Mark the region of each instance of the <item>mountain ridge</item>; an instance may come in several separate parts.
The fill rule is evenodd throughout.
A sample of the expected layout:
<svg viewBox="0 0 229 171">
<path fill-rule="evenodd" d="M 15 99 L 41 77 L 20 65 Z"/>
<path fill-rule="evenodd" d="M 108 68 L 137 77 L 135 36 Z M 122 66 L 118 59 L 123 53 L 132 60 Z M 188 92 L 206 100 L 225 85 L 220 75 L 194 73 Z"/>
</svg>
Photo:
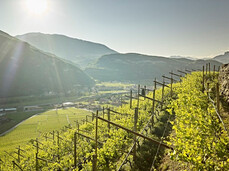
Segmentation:
<svg viewBox="0 0 229 171">
<path fill-rule="evenodd" d="M 13 37 L 6 33 L 1 31 L 0 34 L 0 46 L 1 50 L 0 55 L 0 97 L 29 96 L 34 95 L 38 95 L 40 96 L 51 92 L 55 94 L 63 93 L 67 94 L 71 92 L 74 94 L 77 93 L 77 87 L 89 87 L 93 85 L 94 81 L 86 74 L 80 69 L 74 65 L 69 62 L 57 57 L 54 55 L 50 55 L 33 46 L 14 37 Z"/>
<path fill-rule="evenodd" d="M 223 63 L 224 64 L 229 63 L 229 51 L 226 51 L 224 54 L 215 56 L 216 57 L 212 58 L 218 61 Z"/>
<path fill-rule="evenodd" d="M 32 33 L 27 33 L 23 35 L 17 35 L 16 38 L 29 43 L 37 48 L 49 53 L 54 54 L 59 57 L 73 62 L 78 66 L 82 68 L 86 67 L 89 64 L 93 62 L 99 58 L 100 57 L 107 54 L 117 53 L 117 52 L 102 44 L 84 40 L 70 37 L 65 35 L 57 34 Z"/>
<path fill-rule="evenodd" d="M 160 78 L 164 73 L 168 73 L 172 71 L 188 69 L 197 69 L 201 70 L 203 65 L 210 62 L 213 65 L 220 66 L 222 63 L 212 60 L 192 60 L 184 58 L 172 58 L 168 57 L 144 55 L 136 53 L 128 53 L 124 54 L 117 54 L 105 55 L 99 58 L 97 62 L 93 65 L 85 69 L 86 74 L 87 73 L 95 79 L 101 81 L 119 81 L 124 82 L 141 83 L 145 84 L 152 83 L 155 77 Z"/>
</svg>

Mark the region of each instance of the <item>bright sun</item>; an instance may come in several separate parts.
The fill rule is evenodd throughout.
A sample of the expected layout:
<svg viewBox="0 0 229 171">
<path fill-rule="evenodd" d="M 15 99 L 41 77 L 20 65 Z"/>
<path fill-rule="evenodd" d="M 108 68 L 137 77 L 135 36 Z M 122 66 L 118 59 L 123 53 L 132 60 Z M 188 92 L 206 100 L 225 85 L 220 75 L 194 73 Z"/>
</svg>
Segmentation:
<svg viewBox="0 0 229 171">
<path fill-rule="evenodd" d="M 48 6 L 47 1 L 48 0 L 27 0 L 26 4 L 28 9 L 30 13 L 37 15 L 41 15 L 46 11 Z"/>
</svg>

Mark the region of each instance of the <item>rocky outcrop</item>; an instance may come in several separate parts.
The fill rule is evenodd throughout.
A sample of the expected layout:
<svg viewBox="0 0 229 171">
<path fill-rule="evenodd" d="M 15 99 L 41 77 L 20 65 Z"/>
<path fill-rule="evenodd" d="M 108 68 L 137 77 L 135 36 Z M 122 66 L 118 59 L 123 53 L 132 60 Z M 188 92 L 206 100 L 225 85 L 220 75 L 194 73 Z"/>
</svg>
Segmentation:
<svg viewBox="0 0 229 171">
<path fill-rule="evenodd" d="M 220 70 L 219 75 L 220 91 L 220 95 L 221 95 L 225 98 L 223 99 L 229 103 L 229 63 L 227 64 L 222 65 L 221 69 Z"/>
</svg>

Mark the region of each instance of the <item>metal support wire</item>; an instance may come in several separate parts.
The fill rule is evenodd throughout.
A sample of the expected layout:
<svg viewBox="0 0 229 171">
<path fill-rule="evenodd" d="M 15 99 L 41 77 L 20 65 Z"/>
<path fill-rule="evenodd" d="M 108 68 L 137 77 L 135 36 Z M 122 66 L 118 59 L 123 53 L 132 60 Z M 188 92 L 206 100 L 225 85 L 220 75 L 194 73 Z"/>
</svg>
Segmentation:
<svg viewBox="0 0 229 171">
<path fill-rule="evenodd" d="M 171 115 L 170 114 L 164 130 L 163 134 L 161 138 L 161 143 L 159 144 L 154 158 L 150 171 L 153 171 L 155 162 L 160 149 L 161 145 L 162 142 L 166 131 L 167 130 Z"/>
<path fill-rule="evenodd" d="M 127 159 L 131 153 L 136 143 L 137 143 L 140 138 L 139 136 L 133 144 L 125 158 L 119 168 L 118 171 L 120 171 L 123 165 L 125 165 L 127 162 L 126 163 Z M 145 126 L 142 130 L 140 134 L 143 134 L 145 130 L 147 132 L 148 129 L 146 128 L 149 128 L 151 121 L 151 120 L 155 115 L 156 117 L 156 113 L 153 113 L 149 119 Z M 158 107 L 159 109 L 159 105 L 156 109 L 156 111 L 159 112 L 157 109 Z M 162 143 L 161 141 L 160 144 Z"/>
<path fill-rule="evenodd" d="M 219 113 L 218 114 L 217 107 L 216 108 L 215 104 L 214 100 L 210 97 L 210 93 L 208 93 L 208 97 L 212 104 L 214 108 L 218 118 L 222 124 L 224 129 L 227 133 L 228 134 L 228 132 L 222 119 Z M 204 84 L 204 89 L 207 90 L 207 89 Z M 229 135 L 228 135 L 228 136 L 229 136 Z"/>
<path fill-rule="evenodd" d="M 219 113 L 218 112 L 216 107 L 215 104 L 214 100 L 210 97 L 210 94 L 208 94 L 208 97 L 210 101 L 211 101 L 216 113 L 218 118 L 222 124 L 224 129 L 227 133 L 228 134 L 228 132 L 222 119 Z M 229 135 L 228 135 L 228 136 L 229 136 Z"/>
</svg>

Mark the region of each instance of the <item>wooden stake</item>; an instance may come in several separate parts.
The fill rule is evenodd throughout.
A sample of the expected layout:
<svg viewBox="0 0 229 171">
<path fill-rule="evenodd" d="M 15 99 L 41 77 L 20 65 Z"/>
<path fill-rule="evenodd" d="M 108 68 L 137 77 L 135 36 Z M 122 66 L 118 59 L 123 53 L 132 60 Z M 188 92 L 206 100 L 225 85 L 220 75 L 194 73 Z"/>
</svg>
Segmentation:
<svg viewBox="0 0 229 171">
<path fill-rule="evenodd" d="M 103 107 L 103 119 L 104 117 L 105 112 L 104 109 L 104 105 Z"/>
<path fill-rule="evenodd" d="M 92 162 L 93 165 L 92 168 L 93 166 L 92 170 L 95 171 L 96 171 L 97 167 L 96 169 L 96 155 L 93 155 L 93 161 L 92 159 L 93 164 Z"/>
<path fill-rule="evenodd" d="M 37 155 L 39 151 L 39 147 L 38 138 L 36 138 L 36 151 Z"/>
<path fill-rule="evenodd" d="M 162 97 L 161 101 L 163 102 L 164 96 L 164 92 L 165 84 L 164 86 L 165 82 L 163 77 L 163 79 L 162 92 Z M 162 106 L 162 105 L 161 104 L 161 106 Z"/>
<path fill-rule="evenodd" d="M 171 74 L 171 97 L 172 99 L 173 92 L 172 88 L 173 82 L 173 78 Z"/>
<path fill-rule="evenodd" d="M 132 107 L 132 90 L 130 90 L 130 110 Z"/>
<path fill-rule="evenodd" d="M 35 159 L 35 163 L 36 165 L 35 168 L 36 166 L 36 171 L 40 170 L 38 168 L 38 153 L 34 154 L 36 155 Z"/>
<path fill-rule="evenodd" d="M 208 64 L 206 62 L 206 76 L 207 74 L 208 68 Z"/>
<path fill-rule="evenodd" d="M 20 164 L 20 145 L 18 148 L 18 161 Z"/>
<path fill-rule="evenodd" d="M 205 77 L 205 73 L 204 75 L 205 69 L 203 64 L 203 75 L 202 88 L 202 92 L 204 92 L 204 87 Z"/>
<path fill-rule="evenodd" d="M 216 93 L 217 107 L 217 111 L 220 116 L 220 105 L 219 92 L 219 83 L 217 83 L 216 86 Z"/>
<path fill-rule="evenodd" d="M 86 124 L 88 121 L 88 116 L 86 114 Z"/>
<path fill-rule="evenodd" d="M 155 77 L 154 84 L 154 90 L 156 90 L 157 86 L 157 82 Z"/>
<path fill-rule="evenodd" d="M 94 121 L 95 114 L 93 112 L 92 115 L 92 121 Z M 104 106 L 103 108 L 103 113 L 104 113 Z M 103 114 L 103 115 L 104 115 L 104 114 Z"/>
<path fill-rule="evenodd" d="M 98 109 L 96 112 L 96 118 L 95 133 L 95 157 L 94 161 L 95 159 L 94 163 L 95 162 L 94 166 L 93 170 L 94 169 L 93 171 L 96 171 L 97 169 L 97 160 L 98 154 L 97 153 L 98 139 L 97 140 L 98 136 L 97 137 L 98 133 Z"/>
<path fill-rule="evenodd" d="M 215 77 L 215 64 L 213 70 L 213 74 Z"/>
<path fill-rule="evenodd" d="M 135 108 L 134 123 L 134 132 L 137 132 L 137 127 L 138 113 L 138 108 Z M 137 152 L 136 147 L 136 143 L 134 144 L 133 153 L 133 160 L 135 163 L 136 165 L 136 150 Z M 134 142 L 136 142 L 136 136 L 134 133 Z"/>
<path fill-rule="evenodd" d="M 60 160 L 59 151 L 59 144 L 60 146 L 59 139 L 60 139 L 59 135 L 59 131 L 57 131 L 57 140 L 58 150 L 57 154 L 58 152 L 57 157 L 58 155 L 58 160 Z"/>
<path fill-rule="evenodd" d="M 152 107 L 152 115 L 154 113 L 155 107 L 155 92 L 156 92 L 154 88 L 153 92 L 153 96 Z"/>
<path fill-rule="evenodd" d="M 53 137 L 53 141 L 54 143 L 54 139 L 55 133 L 53 129 L 53 135 L 52 133 Z"/>
<path fill-rule="evenodd" d="M 139 99 L 140 89 L 140 85 L 138 85 L 138 89 L 137 98 L 137 108 L 139 108 Z"/>
<path fill-rule="evenodd" d="M 74 167 L 75 169 L 77 164 L 76 161 L 77 163 L 76 158 L 76 131 L 74 134 Z"/>
<path fill-rule="evenodd" d="M 209 65 L 209 76 L 210 74 L 210 68 L 211 70 L 210 66 L 210 62 Z"/>
<path fill-rule="evenodd" d="M 108 121 L 110 121 L 110 108 L 107 109 L 108 115 Z M 110 123 L 108 123 L 108 130 L 110 133 Z"/>
</svg>

